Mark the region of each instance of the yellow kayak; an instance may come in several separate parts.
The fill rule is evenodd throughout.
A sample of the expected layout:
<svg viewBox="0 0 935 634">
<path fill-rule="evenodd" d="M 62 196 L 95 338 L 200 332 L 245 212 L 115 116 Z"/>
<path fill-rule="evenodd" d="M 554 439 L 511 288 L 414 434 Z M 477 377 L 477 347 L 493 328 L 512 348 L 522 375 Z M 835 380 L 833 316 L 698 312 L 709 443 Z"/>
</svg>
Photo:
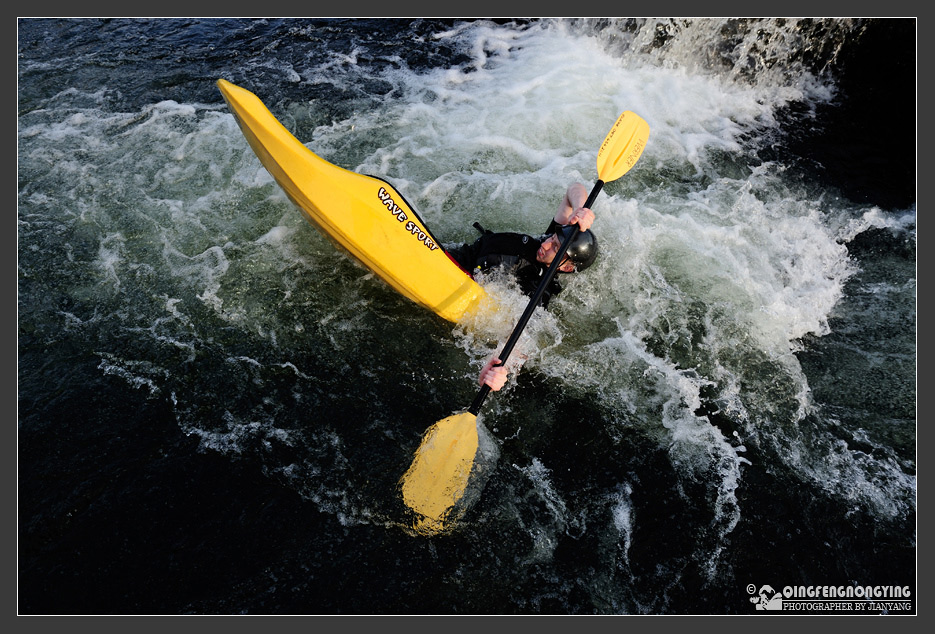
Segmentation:
<svg viewBox="0 0 935 634">
<path fill-rule="evenodd" d="M 483 288 L 449 258 L 446 252 L 401 194 L 385 181 L 341 168 L 326 161 L 309 150 L 278 121 L 255 94 L 219 78 L 217 85 L 250 145 L 261 162 L 293 202 L 317 229 L 345 249 L 369 269 L 407 298 L 431 310 L 444 319 L 455 322 L 470 311 L 476 310 L 485 295 Z"/>
</svg>

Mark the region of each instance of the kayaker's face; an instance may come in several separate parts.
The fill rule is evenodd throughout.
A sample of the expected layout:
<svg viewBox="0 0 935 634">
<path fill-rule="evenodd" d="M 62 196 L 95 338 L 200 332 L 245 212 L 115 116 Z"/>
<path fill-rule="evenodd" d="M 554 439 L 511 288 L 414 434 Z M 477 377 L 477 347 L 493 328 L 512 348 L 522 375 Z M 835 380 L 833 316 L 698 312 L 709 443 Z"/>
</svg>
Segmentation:
<svg viewBox="0 0 935 634">
<path fill-rule="evenodd" d="M 553 234 L 543 242 L 537 252 L 537 260 L 543 264 L 548 265 L 552 263 L 561 246 L 561 241 L 557 234 Z M 570 272 L 574 270 L 573 264 L 566 257 L 559 269 L 566 272 Z"/>
</svg>

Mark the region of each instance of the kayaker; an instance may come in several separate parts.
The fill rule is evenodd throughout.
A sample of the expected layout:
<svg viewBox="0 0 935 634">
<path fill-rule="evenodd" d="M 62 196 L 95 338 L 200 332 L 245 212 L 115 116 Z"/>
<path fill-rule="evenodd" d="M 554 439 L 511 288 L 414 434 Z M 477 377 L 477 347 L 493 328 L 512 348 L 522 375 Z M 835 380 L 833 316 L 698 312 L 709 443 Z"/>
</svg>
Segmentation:
<svg viewBox="0 0 935 634">
<path fill-rule="evenodd" d="M 522 233 L 482 231 L 482 235 L 472 244 L 465 244 L 448 250 L 449 255 L 466 271 L 472 274 L 504 266 L 514 274 L 521 289 L 528 295 L 533 295 L 538 287 L 540 279 L 554 259 L 571 225 L 577 224 L 580 231 L 567 250 L 558 272 L 568 274 L 584 270 L 594 262 L 598 251 L 597 239 L 589 229 L 595 219 L 594 212 L 583 206 L 589 193 L 583 184 L 573 183 L 568 188 L 545 234 L 537 238 Z M 507 381 L 507 371 L 495 356 L 487 362 L 479 376 L 479 383 L 489 385 L 494 392 L 500 390 Z M 557 276 L 550 280 L 539 304 L 545 308 L 552 297 L 561 292 L 562 288 Z"/>
<path fill-rule="evenodd" d="M 481 229 L 482 234 L 474 243 L 446 249 L 448 253 L 460 267 L 473 276 L 477 273 L 500 267 L 510 270 L 515 277 L 522 291 L 528 295 L 534 294 L 541 278 L 552 262 L 564 239 L 566 232 L 572 231 L 571 225 L 577 224 L 580 231 L 568 249 L 558 272 L 566 274 L 584 270 L 593 263 L 598 251 L 597 239 L 589 229 L 595 217 L 590 209 L 583 207 L 588 195 L 587 189 L 581 183 L 573 183 L 568 187 L 555 215 L 544 234 L 538 237 L 512 232 L 493 232 Z M 550 282 L 542 296 L 540 306 L 547 307 L 549 300 L 563 289 L 556 275 Z"/>
</svg>

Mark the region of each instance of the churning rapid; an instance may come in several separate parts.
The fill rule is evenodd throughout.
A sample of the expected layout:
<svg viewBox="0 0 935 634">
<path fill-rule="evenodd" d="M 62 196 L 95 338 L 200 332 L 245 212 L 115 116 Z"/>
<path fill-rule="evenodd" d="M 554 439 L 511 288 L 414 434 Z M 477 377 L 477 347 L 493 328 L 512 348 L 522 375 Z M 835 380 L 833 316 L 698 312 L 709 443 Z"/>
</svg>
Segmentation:
<svg viewBox="0 0 935 634">
<path fill-rule="evenodd" d="M 915 21 L 878 19 L 335 20 L 25 19 L 18 23 L 18 431 L 19 613 L 299 614 L 753 614 L 763 586 L 916 586 L 916 200 L 914 137 Z M 335 165 L 385 179 L 400 191 L 446 247 L 475 240 L 474 221 L 493 231 L 544 232 L 569 182 L 593 186 L 598 146 L 621 111 L 635 111 L 651 125 L 650 141 L 634 169 L 605 187 L 593 207 L 602 252 L 586 273 L 562 278 L 565 291 L 532 319 L 513 355 L 509 386 L 488 398 L 480 418 L 489 471 L 455 531 L 431 538 L 415 534 L 397 486 L 428 426 L 471 403 L 481 365 L 501 348 L 527 303 L 512 281 L 493 274 L 479 281 L 502 302 L 503 310 L 450 324 L 403 298 L 311 227 L 257 160 L 213 83 L 220 77 L 254 92 L 300 141 Z"/>
</svg>

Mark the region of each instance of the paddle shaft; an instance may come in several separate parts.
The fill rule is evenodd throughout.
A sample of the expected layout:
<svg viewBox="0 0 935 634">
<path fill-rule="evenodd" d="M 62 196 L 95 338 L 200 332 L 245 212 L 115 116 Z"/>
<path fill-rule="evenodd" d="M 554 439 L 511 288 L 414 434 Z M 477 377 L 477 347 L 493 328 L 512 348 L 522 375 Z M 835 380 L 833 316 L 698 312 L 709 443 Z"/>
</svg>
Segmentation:
<svg viewBox="0 0 935 634">
<path fill-rule="evenodd" d="M 572 233 L 565 238 L 546 272 L 540 282 L 510 337 L 498 356 L 501 366 L 506 362 L 533 313 L 541 300 L 546 288 L 556 273 L 570 245 L 579 232 L 579 227 L 574 223 Z M 491 390 L 489 385 L 484 384 L 479 391 L 467 411 L 474 415 L 478 415 L 481 407 Z M 588 198 L 583 207 L 591 209 L 605 182 L 599 179 L 595 184 Z"/>
</svg>

